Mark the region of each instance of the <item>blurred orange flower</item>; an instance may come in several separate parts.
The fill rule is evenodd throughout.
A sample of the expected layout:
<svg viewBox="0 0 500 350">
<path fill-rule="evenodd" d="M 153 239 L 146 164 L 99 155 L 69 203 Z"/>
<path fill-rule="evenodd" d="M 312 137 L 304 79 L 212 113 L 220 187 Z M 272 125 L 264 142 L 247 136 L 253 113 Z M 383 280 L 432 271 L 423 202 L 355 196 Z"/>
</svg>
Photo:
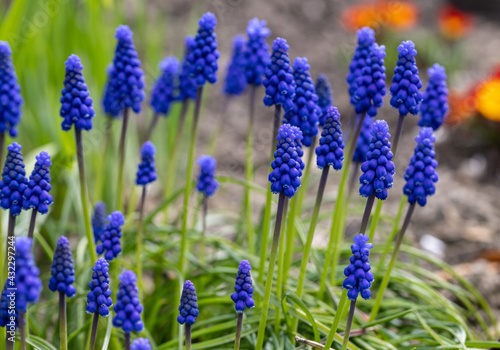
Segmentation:
<svg viewBox="0 0 500 350">
<path fill-rule="evenodd" d="M 455 40 L 459 39 L 463 37 L 469 33 L 473 26 L 473 19 L 471 15 L 461 10 L 454 6 L 450 5 L 445 5 L 447 6 L 442 7 L 438 15 L 438 19 L 440 30 L 443 36 L 449 39 Z"/>
<path fill-rule="evenodd" d="M 499 77 L 487 80 L 481 84 L 476 88 L 475 94 L 475 106 L 478 112 L 484 117 L 494 121 L 500 121 L 500 78 Z"/>
<path fill-rule="evenodd" d="M 475 114 L 475 109 L 474 96 L 469 93 L 461 93 L 454 91 L 450 91 L 448 97 L 449 109 L 449 113 L 444 122 L 449 125 L 454 125 L 460 123 L 465 120 L 471 117 Z"/>
<path fill-rule="evenodd" d="M 376 29 L 383 27 L 387 27 L 396 30 L 403 30 L 411 28 L 416 24 L 418 17 L 418 9 L 416 5 L 407 1 L 396 1 L 380 0 L 363 4 L 350 6 L 343 11 L 341 15 L 341 21 L 345 27 L 351 30 L 356 30 L 362 27 L 367 26 Z"/>
</svg>

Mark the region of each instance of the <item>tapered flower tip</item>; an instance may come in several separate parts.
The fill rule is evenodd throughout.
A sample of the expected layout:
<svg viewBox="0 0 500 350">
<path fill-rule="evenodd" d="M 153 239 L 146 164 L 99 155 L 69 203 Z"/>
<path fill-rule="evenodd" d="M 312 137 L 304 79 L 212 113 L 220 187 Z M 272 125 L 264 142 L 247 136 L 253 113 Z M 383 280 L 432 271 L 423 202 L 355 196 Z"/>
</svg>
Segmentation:
<svg viewBox="0 0 500 350">
<path fill-rule="evenodd" d="M 119 211 L 116 211 L 112 213 L 112 214 L 108 216 L 108 220 L 110 224 L 111 227 L 118 227 L 124 225 L 124 223 L 125 223 L 123 214 Z"/>
<path fill-rule="evenodd" d="M 120 41 L 130 42 L 132 41 L 133 33 L 129 26 L 127 25 L 120 25 L 116 30 L 115 34 L 115 38 Z"/>
<path fill-rule="evenodd" d="M 134 340 L 131 345 L 131 350 L 151 350 L 152 348 L 150 343 L 148 339 L 144 338 L 137 338 L 139 339 Z"/>
<path fill-rule="evenodd" d="M 12 55 L 12 51 L 8 42 L 4 41 L 0 41 L 0 56 L 10 56 Z"/>
<path fill-rule="evenodd" d="M 31 253 L 32 240 L 30 238 L 26 237 L 20 237 L 16 239 L 16 254 L 22 255 L 26 254 Z"/>
<path fill-rule="evenodd" d="M 180 67 L 180 66 L 179 62 L 177 58 L 173 56 L 171 56 L 164 58 L 159 64 L 159 68 L 163 71 L 172 74 L 172 75 L 177 73 Z"/>
<path fill-rule="evenodd" d="M 80 59 L 77 55 L 73 54 L 71 54 L 68 58 L 66 62 L 65 61 L 66 70 L 71 71 L 81 71 L 83 68 L 83 66 Z"/>
<path fill-rule="evenodd" d="M 236 34 L 233 38 L 233 47 L 234 51 L 241 50 L 243 49 L 245 42 L 245 37 L 241 34 Z"/>
<path fill-rule="evenodd" d="M 412 56 L 412 57 L 417 55 L 417 50 L 415 49 L 415 45 L 411 40 L 407 40 L 402 42 L 397 49 L 400 54 L 405 56 L 407 55 Z"/>
<path fill-rule="evenodd" d="M 376 121 L 375 121 L 372 127 L 372 131 L 371 132 L 373 137 L 377 139 L 381 139 L 382 138 L 387 134 L 387 138 L 391 137 L 388 133 L 389 131 L 389 127 L 386 121 L 384 120 L 378 120 Z"/>
<path fill-rule="evenodd" d="M 363 27 L 357 31 L 358 43 L 358 45 L 364 47 L 369 46 L 375 42 L 375 33 L 373 29 L 368 27 Z"/>
<path fill-rule="evenodd" d="M 212 31 L 216 26 L 217 25 L 217 21 L 216 17 L 213 13 L 209 12 L 206 12 L 200 19 L 198 23 L 200 27 L 201 28 L 208 31 Z"/>
<path fill-rule="evenodd" d="M 15 152 L 20 152 L 22 148 L 23 147 L 16 142 L 14 142 L 8 146 L 7 149 L 8 151 Z"/>
<path fill-rule="evenodd" d="M 216 159 L 212 156 L 208 155 L 201 155 L 197 161 L 197 162 L 200 166 L 202 168 L 203 172 L 211 172 L 215 171 L 217 163 Z"/>
<path fill-rule="evenodd" d="M 272 50 L 275 51 L 281 50 L 288 51 L 290 47 L 289 46 L 286 39 L 279 37 L 278 37 L 273 41 L 273 45 Z"/>
<path fill-rule="evenodd" d="M 361 233 L 360 234 L 356 236 L 353 238 L 354 244 L 353 246 L 352 244 L 352 249 L 357 250 L 355 251 L 360 250 L 360 251 L 365 248 L 369 249 L 373 248 L 373 244 L 369 243 L 370 244 L 367 244 L 370 239 L 369 236 L 368 236 Z M 370 251 L 367 251 L 362 254 L 368 255 Z"/>
<path fill-rule="evenodd" d="M 436 82 L 440 82 L 447 79 L 447 76 L 446 71 L 444 67 L 436 63 L 433 66 L 428 69 L 429 80 L 432 81 Z"/>
<path fill-rule="evenodd" d="M 255 37 L 266 37 L 270 35 L 270 29 L 266 27 L 266 23 L 267 24 L 265 20 L 259 20 L 258 18 L 254 18 L 249 21 L 247 28 L 247 33 L 250 38 Z"/>
<path fill-rule="evenodd" d="M 195 38 L 195 36 L 191 35 L 187 35 L 185 38 L 185 48 L 188 50 L 193 47 L 196 43 Z"/>
<path fill-rule="evenodd" d="M 431 143 L 435 142 L 436 138 L 433 132 L 433 129 L 429 127 L 423 127 L 420 132 L 419 135 L 416 136 L 415 141 L 419 144 L 424 144 L 428 147 Z"/>
<path fill-rule="evenodd" d="M 288 142 L 296 141 L 300 141 L 304 138 L 302 132 L 299 128 L 295 126 L 291 126 L 290 124 L 283 124 L 280 128 L 278 132 L 277 139 L 278 141 L 285 140 Z"/>
<path fill-rule="evenodd" d="M 310 69 L 310 65 L 308 63 L 308 59 L 305 57 L 296 57 L 293 65 L 294 70 L 308 70 Z"/>
<path fill-rule="evenodd" d="M 124 285 L 129 285 L 134 284 L 137 282 L 137 278 L 136 274 L 132 271 L 131 270 L 127 270 L 123 272 L 119 277 L 120 282 Z"/>
<path fill-rule="evenodd" d="M 191 281 L 187 280 L 184 284 L 179 307 L 179 315 L 177 319 L 179 324 L 185 324 L 190 325 L 194 324 L 199 314 L 198 306 L 197 301 L 197 297 L 194 285 Z"/>
<path fill-rule="evenodd" d="M 141 155 L 144 157 L 152 157 L 154 156 L 156 152 L 156 148 L 152 142 L 150 141 L 146 141 L 143 145 L 141 149 Z"/>
</svg>

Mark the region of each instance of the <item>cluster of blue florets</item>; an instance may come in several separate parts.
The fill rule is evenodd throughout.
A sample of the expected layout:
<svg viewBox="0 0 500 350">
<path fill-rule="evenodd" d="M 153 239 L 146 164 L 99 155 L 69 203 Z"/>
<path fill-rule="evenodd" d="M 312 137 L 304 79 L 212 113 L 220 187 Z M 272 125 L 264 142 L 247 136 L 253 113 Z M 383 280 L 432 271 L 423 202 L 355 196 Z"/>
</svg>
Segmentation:
<svg viewBox="0 0 500 350">
<path fill-rule="evenodd" d="M 372 28 L 367 27 L 363 27 L 357 31 L 358 43 L 355 49 L 353 57 L 351 62 L 349 66 L 349 72 L 346 78 L 346 81 L 348 85 L 348 91 L 351 97 L 351 103 L 353 102 L 352 97 L 357 89 L 356 79 L 362 74 L 362 70 L 367 67 L 366 66 L 369 55 L 375 42 L 375 33 Z"/>
<path fill-rule="evenodd" d="M 72 255 L 69 241 L 65 236 L 61 236 L 58 240 L 51 268 L 51 277 L 49 281 L 49 289 L 54 292 L 58 291 L 64 293 L 69 297 L 73 297 L 76 292 L 76 288 L 72 285 L 75 281 L 75 274 Z"/>
<path fill-rule="evenodd" d="M 36 158 L 34 169 L 30 177 L 26 188 L 23 193 L 23 209 L 27 210 L 27 209 L 32 208 L 42 214 L 46 214 L 48 211 L 48 207 L 53 203 L 53 199 L 49 192 L 51 188 L 50 166 L 52 165 L 50 155 L 46 152 L 42 151 Z"/>
<path fill-rule="evenodd" d="M 154 145 L 151 141 L 146 141 L 143 145 L 141 151 L 141 161 L 138 167 L 137 175 L 136 180 L 136 184 L 145 186 L 149 183 L 154 182 L 157 178 L 156 170 L 155 165 L 155 155 L 156 149 Z"/>
<path fill-rule="evenodd" d="M 327 77 L 325 74 L 319 74 L 316 81 L 315 87 L 316 93 L 318 97 L 318 105 L 321 110 L 321 115 L 319 118 L 319 125 L 324 126 L 327 115 L 327 112 L 330 106 L 333 106 L 333 99 L 331 87 Z"/>
<path fill-rule="evenodd" d="M 124 224 L 124 216 L 120 211 L 116 211 L 107 217 L 109 222 L 105 230 L 101 234 L 99 239 L 102 243 L 96 246 L 96 252 L 99 254 L 104 254 L 104 256 L 107 261 L 111 261 L 115 258 L 119 256 L 122 250 L 121 247 L 121 239 L 122 233 L 121 228 Z"/>
<path fill-rule="evenodd" d="M 402 190 L 408 197 L 408 202 L 413 204 L 417 203 L 421 206 L 425 206 L 428 196 L 435 194 L 435 184 L 440 179 L 436 170 L 438 163 L 435 157 L 434 143 L 435 137 L 431 127 L 423 127 L 416 138 L 417 146 L 415 147 L 414 154 L 411 158 L 409 165 L 404 176 L 406 183 Z"/>
<path fill-rule="evenodd" d="M 180 75 L 179 74 L 178 100 L 183 101 L 196 98 L 197 90 L 196 81 L 190 76 L 191 72 L 190 63 L 188 59 L 189 54 L 195 46 L 196 44 L 194 37 L 188 34 L 185 39 L 185 47 L 184 58 Z"/>
<path fill-rule="evenodd" d="M 0 133 L 4 133 L 8 131 L 10 136 L 13 137 L 17 136 L 17 126 L 20 121 L 22 112 L 21 107 L 23 104 L 23 100 L 20 92 L 20 88 L 12 61 L 11 57 L 12 53 L 10 46 L 7 42 L 0 41 L 0 86 L 2 87 L 0 90 Z"/>
<path fill-rule="evenodd" d="M 331 166 L 336 170 L 341 170 L 344 157 L 344 144 L 342 134 L 340 119 L 340 115 L 336 107 L 331 106 L 327 109 L 325 121 L 321 137 L 315 151 L 317 156 L 317 164 L 318 168 L 322 169 L 327 166 Z"/>
<path fill-rule="evenodd" d="M 316 94 L 313 82 L 309 71 L 310 67 L 306 58 L 297 57 L 294 62 L 294 71 L 293 75 L 296 83 L 296 93 L 294 101 L 294 107 L 284 115 L 284 123 L 299 127 L 302 132 L 303 136 L 302 144 L 307 147 L 311 146 L 313 138 L 318 134 L 318 130 L 319 116 L 321 115 L 321 111 L 318 105 L 318 97 Z"/>
<path fill-rule="evenodd" d="M 115 104 L 113 100 L 113 96 L 110 84 L 110 76 L 112 75 L 113 65 L 109 64 L 106 69 L 106 74 L 107 76 L 103 94 L 102 103 L 103 108 L 105 113 L 109 116 L 115 118 L 120 116 L 121 111 L 118 105 Z"/>
<path fill-rule="evenodd" d="M 20 145 L 14 142 L 7 147 L 8 152 L 2 174 L 2 179 L 0 182 L 0 207 L 6 210 L 9 209 L 11 214 L 15 216 L 19 215 L 22 209 L 23 197 L 24 192 L 27 187 L 27 180 L 25 176 L 25 167 Z"/>
<path fill-rule="evenodd" d="M 438 64 L 434 64 L 431 68 L 428 69 L 429 81 L 427 88 L 423 95 L 423 99 L 420 107 L 421 113 L 421 117 L 419 121 L 419 126 L 425 126 L 432 127 L 433 130 L 437 130 L 443 123 L 447 115 L 449 107 L 448 104 L 448 92 L 446 80 L 447 78 L 445 68 Z"/>
<path fill-rule="evenodd" d="M 415 58 L 417 51 L 413 42 L 408 40 L 409 41 L 403 41 L 398 48 L 399 56 L 398 54 L 399 59 L 394 70 L 394 75 L 392 79 L 392 84 L 390 88 L 390 92 L 392 96 L 390 102 L 391 106 L 399 110 L 400 116 L 405 116 L 409 113 L 416 115 L 419 113 L 419 106 L 422 100 L 422 94 L 420 90 L 422 86 Z"/>
<path fill-rule="evenodd" d="M 190 47 L 190 51 L 187 56 L 190 67 L 190 77 L 195 80 L 197 86 L 203 86 L 207 81 L 212 84 L 217 83 L 217 76 L 219 52 L 217 48 L 217 41 L 215 32 L 215 28 L 217 24 L 217 20 L 214 14 L 210 12 L 206 12 L 199 21 L 199 28 L 193 46 Z"/>
<path fill-rule="evenodd" d="M 131 345 L 131 350 L 151 350 L 152 348 L 150 343 L 148 339 L 146 338 L 137 338 L 139 339 L 134 340 Z"/>
<path fill-rule="evenodd" d="M 104 202 L 98 202 L 95 206 L 91 221 L 94 237 L 95 244 L 100 240 L 101 235 L 104 231 L 108 223 L 107 219 L 106 206 Z"/>
<path fill-rule="evenodd" d="M 92 269 L 93 271 L 92 276 L 92 280 L 89 284 L 90 291 L 87 295 L 87 301 L 86 312 L 92 314 L 98 311 L 101 316 L 106 317 L 109 315 L 109 308 L 113 306 L 113 303 L 111 297 L 112 292 L 109 288 L 109 264 L 105 259 L 99 258 Z"/>
<path fill-rule="evenodd" d="M 172 56 L 164 58 L 159 65 L 161 72 L 153 87 L 151 101 L 151 106 L 156 113 L 166 115 L 169 113 L 172 102 L 176 100 L 175 91 L 175 85 L 176 87 L 180 67 L 177 58 Z"/>
<path fill-rule="evenodd" d="M 360 293 L 365 300 L 370 299 L 371 295 L 370 288 L 374 280 L 374 276 L 370 271 L 371 267 L 369 261 L 370 249 L 374 248 L 372 243 L 366 243 L 370 240 L 368 236 L 361 233 L 353 238 L 354 244 L 351 245 L 352 256 L 350 258 L 350 264 L 344 271 L 345 279 L 343 282 L 343 288 L 348 290 L 347 296 L 349 300 L 355 301 Z"/>
<path fill-rule="evenodd" d="M 294 108 L 294 102 L 296 85 L 288 54 L 289 47 L 286 40 L 282 38 L 276 38 L 273 43 L 271 61 L 265 71 L 265 78 L 262 83 L 265 88 L 264 104 L 267 106 L 278 105 L 282 105 L 286 113 Z"/>
<path fill-rule="evenodd" d="M 363 163 L 366 159 L 366 154 L 369 149 L 369 145 L 372 138 L 371 135 L 371 131 L 373 123 L 373 119 L 365 117 L 362 125 L 360 134 L 357 140 L 356 148 L 353 154 L 352 161 L 356 163 Z"/>
<path fill-rule="evenodd" d="M 202 193 L 207 197 L 211 197 L 215 193 L 219 186 L 219 182 L 215 178 L 215 173 L 217 162 L 214 157 L 207 155 L 203 155 L 197 161 L 200 166 L 200 173 L 198 179 L 197 186 L 197 190 Z"/>
<path fill-rule="evenodd" d="M 177 319 L 178 323 L 182 325 L 183 324 L 190 325 L 194 324 L 199 314 L 198 306 L 197 301 L 197 297 L 194 285 L 191 281 L 187 280 L 184 284 L 179 307 L 179 315 Z"/>
<path fill-rule="evenodd" d="M 11 322 L 10 317 L 13 316 L 9 314 L 9 307 L 11 292 L 9 291 L 8 293 L 7 289 L 9 286 L 10 281 L 7 279 L 2 290 L 2 292 L 0 296 L 0 327 L 5 327 Z M 14 315 L 13 315 L 15 319 L 14 323 L 14 327 L 17 327 L 17 324 L 18 314 L 14 308 Z"/>
<path fill-rule="evenodd" d="M 82 73 L 83 67 L 78 56 L 71 54 L 65 64 L 66 70 L 64 82 L 64 87 L 62 91 L 60 115 L 64 119 L 61 125 L 64 131 L 69 131 L 74 123 L 76 129 L 85 130 L 91 130 L 93 125 L 92 120 L 95 114 L 93 107 L 93 102 L 90 95 Z"/>
<path fill-rule="evenodd" d="M 361 196 L 366 197 L 374 195 L 381 200 L 385 200 L 388 194 L 387 189 L 391 188 L 393 184 L 393 176 L 395 173 L 395 167 L 393 161 L 393 155 L 391 151 L 389 128 L 386 122 L 382 120 L 377 120 L 372 127 L 371 133 L 372 137 L 369 145 L 369 149 L 366 155 L 366 161 L 360 166 L 363 173 L 360 177 L 360 188 L 359 192 Z"/>
<path fill-rule="evenodd" d="M 119 288 L 116 297 L 116 303 L 114 307 L 114 310 L 116 314 L 113 319 L 113 327 L 122 328 L 125 333 L 129 333 L 133 331 L 139 332 L 143 330 L 144 325 L 141 319 L 141 313 L 143 309 L 138 295 L 137 280 L 136 274 L 132 271 L 126 269 L 119 278 L 120 282 Z"/>
<path fill-rule="evenodd" d="M 245 43 L 244 37 L 239 34 L 234 36 L 233 43 L 233 49 L 232 58 L 227 70 L 226 76 L 223 88 L 223 92 L 228 95 L 237 96 L 242 94 L 245 90 L 247 86 L 247 83 L 244 65 L 245 63 L 244 53 L 243 51 Z"/>
<path fill-rule="evenodd" d="M 253 282 L 251 276 L 250 270 L 252 269 L 250 264 L 248 260 L 243 260 L 240 264 L 238 270 L 235 283 L 235 293 L 231 294 L 231 298 L 235 304 L 235 308 L 238 313 L 242 312 L 247 308 L 253 308 L 255 305 L 253 298 L 253 293 L 254 289 L 252 285 Z"/>
<path fill-rule="evenodd" d="M 261 85 L 265 71 L 270 62 L 269 52 L 269 48 L 266 42 L 266 38 L 270 35 L 270 31 L 266 26 L 266 21 L 253 18 L 248 22 L 247 30 L 248 40 L 243 54 L 244 56 L 244 65 L 247 83 L 253 85 Z"/>
</svg>

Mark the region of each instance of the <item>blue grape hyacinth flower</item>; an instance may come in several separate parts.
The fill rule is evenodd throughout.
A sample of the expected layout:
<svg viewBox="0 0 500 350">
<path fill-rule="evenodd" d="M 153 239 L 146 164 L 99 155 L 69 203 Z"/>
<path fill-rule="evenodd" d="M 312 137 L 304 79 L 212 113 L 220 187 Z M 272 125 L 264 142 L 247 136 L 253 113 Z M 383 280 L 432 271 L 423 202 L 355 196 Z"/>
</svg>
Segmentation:
<svg viewBox="0 0 500 350">
<path fill-rule="evenodd" d="M 390 103 L 392 107 L 399 110 L 399 114 L 404 117 L 409 113 L 416 115 L 419 113 L 419 106 L 422 100 L 422 94 L 420 90 L 422 87 L 422 83 L 419 76 L 419 73 L 415 58 L 417 51 L 413 42 L 408 40 L 409 41 L 403 41 L 398 48 L 398 61 L 394 71 L 394 75 L 392 79 L 392 84 L 390 88 L 391 98 Z"/>
<path fill-rule="evenodd" d="M 180 66 L 176 57 L 170 56 L 163 59 L 159 65 L 161 72 L 153 87 L 151 100 L 150 103 L 154 111 L 159 114 L 168 115 L 172 102 L 176 100 L 175 92 Z"/>
<path fill-rule="evenodd" d="M 292 198 L 295 194 L 301 184 L 302 164 L 300 156 L 301 152 L 301 147 L 302 133 L 300 129 L 294 126 L 287 124 L 283 124 L 278 131 L 276 151 L 274 153 L 274 159 L 271 164 L 272 170 L 268 177 L 268 179 L 271 184 L 271 191 L 276 194 L 283 191 L 287 197 Z"/>
<path fill-rule="evenodd" d="M 46 152 L 42 152 L 36 156 L 36 160 L 32 174 L 30 176 L 27 187 L 23 193 L 23 209 L 27 210 L 31 208 L 42 214 L 46 214 L 48 211 L 48 207 L 53 203 L 53 199 L 49 192 L 51 188 L 50 166 L 52 165 L 50 155 Z"/>
<path fill-rule="evenodd" d="M 217 163 L 216 159 L 214 157 L 207 155 L 202 155 L 197 162 L 200 166 L 200 173 L 198 179 L 197 186 L 197 190 L 205 195 L 205 196 L 210 197 L 214 194 L 219 187 L 219 182 L 215 178 L 215 171 Z"/>
<path fill-rule="evenodd" d="M 121 111 L 118 105 L 114 103 L 112 91 L 110 84 L 110 77 L 114 66 L 110 63 L 106 69 L 106 75 L 107 77 L 103 93 L 102 104 L 104 111 L 108 116 L 116 118 L 120 116 Z"/>
<path fill-rule="evenodd" d="M 141 149 L 141 161 L 138 167 L 136 182 L 137 185 L 142 185 L 144 186 L 150 183 L 155 181 L 157 178 L 155 163 L 155 155 L 156 149 L 154 145 L 151 141 L 146 141 L 143 145 Z"/>
<path fill-rule="evenodd" d="M 113 306 L 111 295 L 112 293 L 109 287 L 110 280 L 109 279 L 109 264 L 105 259 L 99 258 L 92 269 L 93 271 L 92 276 L 92 280 L 89 284 L 90 291 L 87 295 L 87 301 L 86 312 L 90 314 L 97 312 L 103 317 L 107 317 L 109 314 L 109 308 Z"/>
<path fill-rule="evenodd" d="M 369 145 L 369 149 L 366 155 L 366 159 L 361 166 L 361 170 L 363 173 L 360 177 L 360 185 L 359 194 L 364 197 L 369 197 L 373 195 L 380 200 L 385 200 L 388 194 L 387 189 L 391 188 L 393 184 L 393 177 L 395 173 L 395 167 L 393 161 L 393 154 L 391 151 L 389 128 L 386 122 L 382 120 L 376 120 L 372 127 L 371 133 L 372 137 Z"/>
<path fill-rule="evenodd" d="M 120 282 L 119 288 L 116 297 L 116 303 L 114 307 L 114 310 L 116 314 L 113 319 L 113 326 L 117 328 L 122 328 L 125 333 L 131 333 L 132 331 L 139 332 L 143 330 L 144 325 L 141 319 L 141 315 L 143 308 L 139 299 L 136 274 L 130 270 L 125 270 L 119 278 Z"/>
<path fill-rule="evenodd" d="M 419 126 L 423 126 L 432 127 L 433 130 L 437 130 L 443 123 L 447 115 L 449 109 L 448 102 L 448 92 L 446 80 L 447 78 L 445 68 L 438 64 L 434 64 L 431 68 L 428 69 L 429 81 L 427 88 L 423 95 L 423 99 L 420 107 L 421 113 L 421 117 L 419 121 Z"/>
<path fill-rule="evenodd" d="M 289 111 L 284 114 L 283 122 L 295 126 L 299 127 L 302 132 L 303 136 L 302 144 L 307 147 L 311 147 L 313 138 L 318 134 L 319 117 L 321 114 L 321 110 L 318 105 L 318 97 L 316 94 L 314 85 L 309 71 L 310 67 L 306 58 L 297 57 L 294 62 L 294 70 L 293 74 L 296 84 L 296 93 L 294 103 L 294 107 Z"/>
<path fill-rule="evenodd" d="M 64 88 L 62 89 L 60 103 L 61 101 L 60 116 L 64 119 L 61 126 L 64 131 L 69 131 L 73 125 L 80 130 L 91 130 L 93 126 L 92 119 L 95 115 L 92 100 L 82 72 L 83 68 L 80 58 L 75 54 L 70 55 L 65 63 L 66 69 L 64 84 Z"/>
<path fill-rule="evenodd" d="M 110 70 L 108 83 L 109 87 L 110 110 L 115 114 L 119 115 L 122 114 L 124 109 L 130 108 L 136 113 L 141 112 L 141 104 L 145 97 L 145 92 L 144 75 L 133 40 L 133 33 L 127 25 L 121 25 L 116 29 L 115 36 L 118 42 L 115 51 L 115 55 L 113 61 L 113 69 Z"/>
<path fill-rule="evenodd" d="M 267 37 L 270 35 L 270 31 L 266 26 L 266 21 L 254 18 L 249 21 L 247 28 L 247 32 L 248 38 L 244 52 L 244 69 L 248 84 L 257 86 L 262 84 L 262 80 L 266 69 L 270 62 L 269 51 L 269 47 L 266 41 Z"/>
<path fill-rule="evenodd" d="M 349 66 L 349 72 L 346 78 L 346 83 L 347 81 L 349 95 L 351 96 L 351 104 L 352 102 L 352 97 L 357 90 L 357 86 L 356 82 L 358 77 L 361 76 L 363 69 L 365 69 L 367 64 L 368 57 L 375 43 L 375 34 L 374 30 L 368 27 L 363 27 L 357 31 L 357 36 L 358 42 L 354 52 L 353 57 Z"/>
<path fill-rule="evenodd" d="M 349 300 L 353 301 L 357 299 L 358 295 L 361 294 L 361 297 L 366 300 L 370 299 L 371 295 L 370 289 L 374 278 L 369 261 L 370 248 L 371 250 L 374 244 L 368 243 L 369 239 L 367 235 L 361 233 L 353 238 L 354 242 L 351 246 L 352 255 L 350 258 L 350 264 L 344 271 L 345 278 L 343 282 L 343 288 L 348 290 L 347 296 Z"/>
<path fill-rule="evenodd" d="M 294 103 L 296 84 L 293 75 L 293 71 L 290 63 L 288 51 L 289 47 L 286 40 L 278 37 L 274 40 L 272 48 L 271 61 L 265 71 L 265 78 L 262 83 L 265 88 L 264 104 L 269 107 L 275 105 L 281 105 L 286 113 L 294 108 Z"/>
<path fill-rule="evenodd" d="M 374 122 L 372 118 L 367 118 L 365 117 L 362 125 L 360 134 L 357 140 L 355 151 L 354 150 L 352 161 L 356 163 L 363 163 L 366 159 L 366 155 L 369 149 L 369 146 L 372 138 L 371 133 L 372 126 Z"/>
<path fill-rule="evenodd" d="M 406 183 L 403 189 L 404 194 L 408 196 L 408 202 L 412 204 L 417 203 L 421 206 L 425 206 L 427 202 L 427 197 L 435 193 L 435 184 L 440 179 L 436 170 L 438 163 L 435 158 L 436 154 L 434 148 L 435 136 L 431 127 L 423 127 L 416 139 L 417 145 L 414 150 L 414 155 L 411 157 L 409 165 L 404 176 Z"/>
<path fill-rule="evenodd" d="M 318 105 L 321 110 L 321 115 L 319 119 L 319 125 L 322 126 L 324 125 L 329 107 L 333 106 L 333 98 L 332 93 L 331 86 L 326 75 L 324 74 L 319 74 L 316 81 L 315 87 L 316 93 L 318 97 Z"/>
<path fill-rule="evenodd" d="M 72 297 L 76 294 L 76 289 L 73 284 L 75 281 L 75 273 L 72 254 L 69 241 L 65 236 L 61 236 L 58 241 L 54 254 L 51 270 L 51 277 L 49 281 L 49 289 L 53 292 L 57 292 L 65 293 L 67 297 Z"/>
<path fill-rule="evenodd" d="M 119 256 L 121 252 L 121 241 L 122 233 L 121 229 L 124 224 L 124 218 L 123 214 L 119 211 L 115 211 L 107 217 L 109 223 L 103 233 L 101 233 L 100 238 L 101 244 L 97 245 L 96 250 L 97 254 L 104 254 L 105 259 L 110 262 L 111 261 Z"/>
<path fill-rule="evenodd" d="M 10 317 L 13 316 L 9 314 L 9 309 L 10 297 L 16 293 L 12 292 L 8 292 L 7 288 L 9 288 L 9 279 L 7 279 L 0 295 L 0 327 L 6 327 L 11 321 Z M 12 324 L 15 328 L 17 325 L 18 313 L 14 310 L 14 315 L 15 320 Z"/>
<path fill-rule="evenodd" d="M 185 46 L 184 59 L 182 63 L 181 74 L 180 72 L 179 79 L 178 94 L 177 99 L 181 101 L 185 101 L 189 99 L 196 99 L 197 90 L 196 81 L 190 76 L 191 74 L 190 62 L 187 58 L 190 53 L 196 44 L 194 36 L 188 35 L 185 39 Z"/>
<path fill-rule="evenodd" d="M 137 338 L 139 339 L 134 340 L 131 345 L 131 350 L 151 350 L 152 348 L 150 343 L 148 339 L 146 338 Z"/>
<path fill-rule="evenodd" d="M 178 323 L 182 325 L 183 324 L 190 325 L 194 324 L 199 314 L 198 306 L 197 301 L 197 297 L 194 285 L 191 281 L 188 280 L 184 282 L 183 289 L 178 310 L 179 310 L 179 315 L 177 319 Z"/>
<path fill-rule="evenodd" d="M 233 49 L 232 58 L 230 63 L 227 68 L 227 71 L 223 87 L 223 91 L 226 95 L 235 96 L 241 95 L 245 90 L 247 86 L 247 83 L 244 66 L 245 60 L 243 52 L 245 43 L 245 40 L 243 36 L 238 34 L 233 37 Z"/>
<path fill-rule="evenodd" d="M 215 32 L 215 28 L 217 24 L 217 20 L 214 14 L 210 12 L 206 12 L 201 18 L 198 23 L 199 25 L 198 31 L 193 45 L 187 57 L 190 67 L 190 77 L 195 80 L 197 86 L 200 87 L 204 85 L 207 81 L 212 84 L 217 83 L 217 76 L 219 52 L 217 48 L 217 40 Z"/>
<path fill-rule="evenodd" d="M 17 127 L 20 121 L 22 112 L 21 107 L 23 104 L 23 100 L 12 59 L 12 52 L 9 44 L 4 41 L 0 41 L 0 86 L 2 87 L 0 90 L 0 133 L 5 133 L 7 130 L 11 137 L 16 137 L 18 132 Z"/>
<path fill-rule="evenodd" d="M 252 280 L 250 271 L 252 268 L 248 260 L 242 260 L 239 266 L 238 271 L 235 282 L 234 293 L 232 293 L 231 298 L 235 304 L 235 308 L 238 313 L 242 313 L 246 308 L 252 308 L 256 305 L 253 299 L 253 293 L 254 289 L 252 285 L 253 281 Z"/>
<path fill-rule="evenodd" d="M 23 156 L 21 151 L 22 147 L 15 142 L 7 147 L 8 152 L 2 174 L 2 179 L 0 182 L 0 206 L 5 210 L 10 210 L 11 215 L 16 216 L 20 214 L 22 207 L 24 190 L 26 190 L 28 181 L 25 176 L 25 168 Z"/>
<path fill-rule="evenodd" d="M 99 242 L 101 235 L 106 229 L 108 223 L 107 219 L 106 206 L 104 202 L 98 202 L 95 206 L 91 221 L 94 237 L 95 243 Z"/>
<path fill-rule="evenodd" d="M 344 145 L 341 127 L 340 116 L 337 107 L 330 106 L 327 110 L 327 112 L 323 129 L 319 143 L 315 151 L 318 159 L 316 160 L 318 168 L 322 169 L 327 166 L 331 166 L 336 170 L 340 170 L 342 167 L 344 156 Z"/>
</svg>

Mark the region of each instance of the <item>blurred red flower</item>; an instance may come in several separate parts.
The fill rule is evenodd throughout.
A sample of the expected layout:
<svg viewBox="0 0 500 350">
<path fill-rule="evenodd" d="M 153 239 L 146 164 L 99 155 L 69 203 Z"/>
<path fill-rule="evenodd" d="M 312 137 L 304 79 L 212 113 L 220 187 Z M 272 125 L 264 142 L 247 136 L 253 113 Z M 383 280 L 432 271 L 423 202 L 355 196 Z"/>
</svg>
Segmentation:
<svg viewBox="0 0 500 350">
<path fill-rule="evenodd" d="M 452 5 L 447 5 L 442 7 L 439 13 L 438 17 L 439 27 L 442 35 L 447 38 L 453 40 L 459 39 L 463 37 L 469 33 L 473 26 L 473 17 L 469 14 Z"/>
</svg>

